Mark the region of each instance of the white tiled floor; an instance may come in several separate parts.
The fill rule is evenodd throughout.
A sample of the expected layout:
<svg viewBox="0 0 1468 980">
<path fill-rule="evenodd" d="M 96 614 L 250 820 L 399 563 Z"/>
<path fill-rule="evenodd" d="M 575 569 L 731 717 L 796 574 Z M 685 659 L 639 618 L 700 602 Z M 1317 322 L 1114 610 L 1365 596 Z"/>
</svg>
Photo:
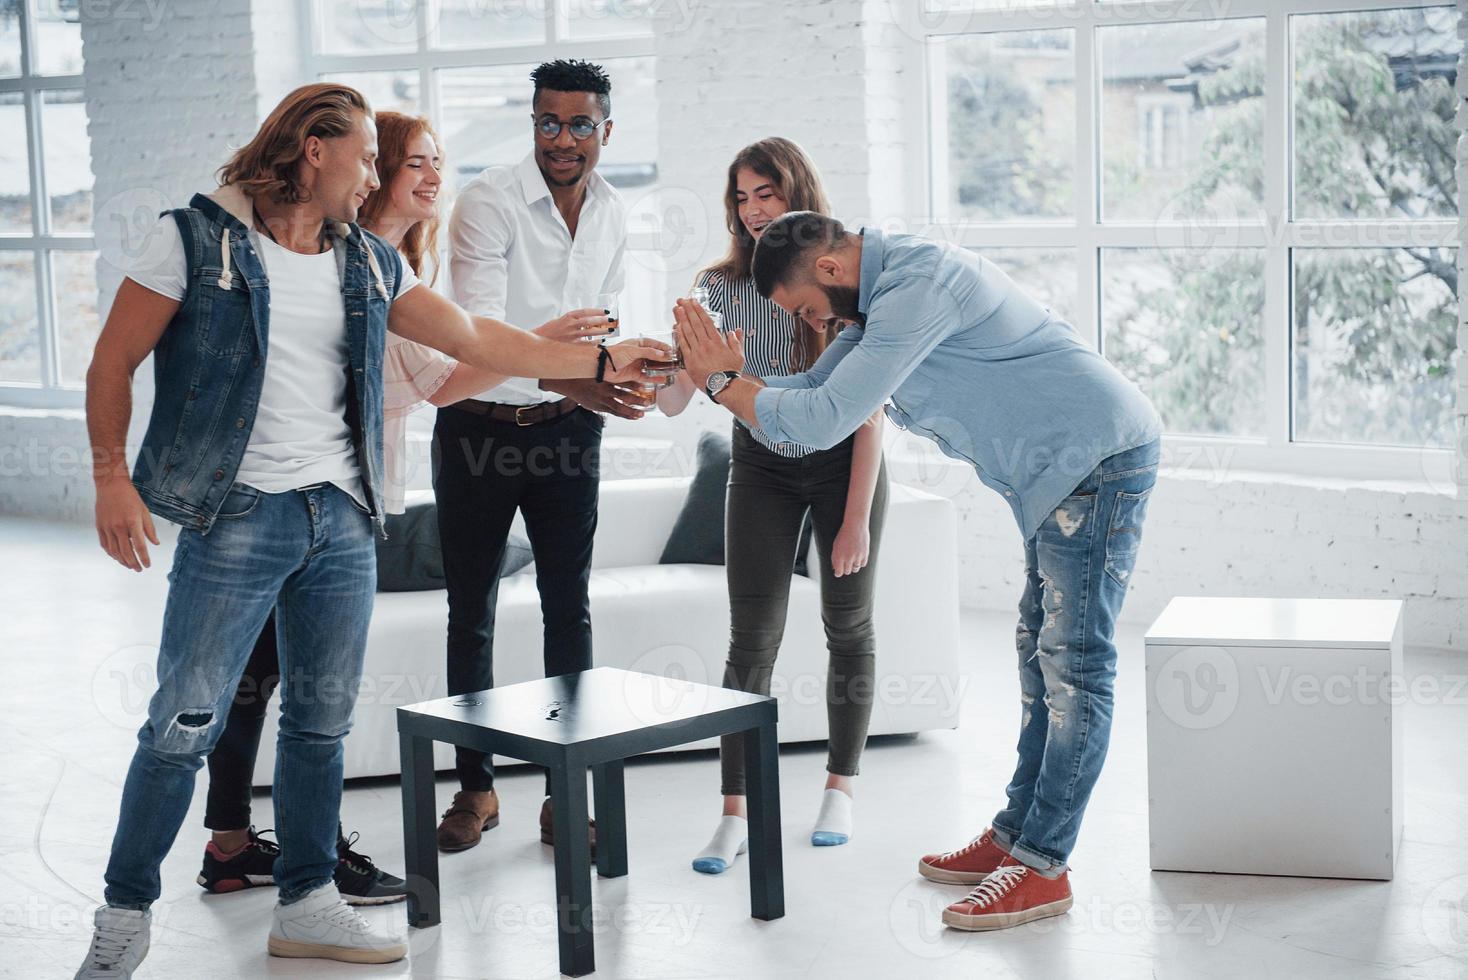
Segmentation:
<svg viewBox="0 0 1468 980">
<path fill-rule="evenodd" d="M 846 847 L 814 849 L 805 843 L 823 779 L 824 750 L 810 745 L 782 751 L 787 916 L 769 924 L 748 918 L 746 863 L 718 879 L 697 875 L 687 865 L 717 820 L 717 761 L 707 753 L 634 762 L 627 771 L 631 874 L 592 886 L 601 910 L 597 975 L 611 977 L 1148 977 L 1468 977 L 1468 718 L 1461 689 L 1454 704 L 1411 705 L 1408 714 L 1406 834 L 1395 881 L 1372 882 L 1159 873 L 1148 871 L 1140 630 L 1124 631 L 1117 717 L 1111 755 L 1073 859 L 1076 906 L 1066 917 L 998 934 L 960 934 L 939 926 L 938 911 L 959 892 L 917 879 L 913 865 L 922 851 L 959 845 L 987 823 L 1009 774 L 1018 710 L 1008 616 L 965 615 L 968 688 L 960 730 L 872 742 L 859 779 L 856 836 Z M 4 877 L 1 976 L 69 976 L 84 952 L 133 735 L 98 706 L 117 700 L 108 658 L 131 646 L 157 644 L 157 595 L 100 555 L 90 529 L 0 518 L 0 554 L 4 554 L 7 683 L 0 687 L 0 743 L 6 747 L 0 790 L 0 874 Z M 539 774 L 507 769 L 501 781 L 504 820 L 477 849 L 443 858 L 445 897 L 443 926 L 413 933 L 408 962 L 374 968 L 270 959 L 263 948 L 273 896 L 266 890 L 208 897 L 193 883 L 203 842 L 201 793 L 164 872 L 152 951 L 139 977 L 368 976 L 541 977 L 557 975 L 550 853 L 537 840 Z M 362 848 L 390 870 L 402 870 L 397 783 L 387 780 L 349 787 L 343 809 L 346 826 L 363 832 Z M 1408 653 L 1408 674 L 1464 675 L 1463 657 Z M 166 548 L 147 575 L 163 576 Z M 400 907 L 372 913 L 400 922 Z"/>
</svg>

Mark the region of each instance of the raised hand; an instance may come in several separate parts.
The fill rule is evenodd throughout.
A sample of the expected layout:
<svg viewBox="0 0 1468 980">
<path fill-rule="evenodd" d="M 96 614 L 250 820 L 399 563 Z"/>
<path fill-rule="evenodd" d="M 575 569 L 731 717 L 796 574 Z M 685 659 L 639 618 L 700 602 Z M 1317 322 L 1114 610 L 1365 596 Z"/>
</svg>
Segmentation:
<svg viewBox="0 0 1468 980">
<path fill-rule="evenodd" d="M 570 311 L 536 328 L 531 332 L 548 339 L 564 341 L 578 341 L 602 337 L 614 330 L 616 322 L 609 317 L 604 309 L 594 308 L 584 308 Z"/>
<path fill-rule="evenodd" d="M 677 338 L 685 369 L 696 388 L 703 389 L 709 376 L 715 372 L 731 370 L 742 371 L 745 363 L 742 332 L 737 330 L 730 334 L 721 334 L 712 319 L 700 305 L 688 299 L 678 299 L 674 309 Z"/>
</svg>

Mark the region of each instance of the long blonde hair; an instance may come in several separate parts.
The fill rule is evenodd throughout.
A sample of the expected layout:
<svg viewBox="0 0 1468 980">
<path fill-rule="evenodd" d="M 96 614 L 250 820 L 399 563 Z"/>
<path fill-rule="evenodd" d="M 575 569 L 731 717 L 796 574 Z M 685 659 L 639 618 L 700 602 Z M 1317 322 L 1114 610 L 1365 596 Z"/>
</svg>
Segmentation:
<svg viewBox="0 0 1468 980">
<path fill-rule="evenodd" d="M 367 227 L 375 225 L 390 204 L 391 184 L 406 163 L 408 145 L 420 134 L 427 134 L 442 154 L 442 147 L 437 134 L 427 118 L 390 111 L 380 111 L 376 114 L 379 154 L 377 159 L 380 187 L 369 195 L 358 214 L 358 224 Z M 437 209 L 432 218 L 415 222 L 405 233 L 399 248 L 417 276 L 432 285 L 438 272 L 437 242 L 440 219 Z M 432 270 L 426 275 L 425 266 Z"/>
<path fill-rule="evenodd" d="M 221 186 L 235 185 L 252 197 L 266 195 L 280 203 L 301 203 L 309 199 L 309 193 L 296 182 L 296 167 L 304 155 L 307 137 L 314 136 L 324 140 L 347 135 L 362 116 L 371 116 L 371 109 L 364 96 L 351 87 L 336 83 L 312 83 L 293 90 L 272 110 L 252 139 L 237 151 L 216 173 Z"/>
<path fill-rule="evenodd" d="M 751 262 L 755 241 L 738 216 L 737 184 L 739 171 L 748 168 L 771 182 L 774 190 L 786 204 L 788 211 L 812 211 L 828 216 L 831 210 L 818 170 L 805 152 L 796 142 L 780 137 L 770 137 L 748 145 L 738 152 L 728 168 L 724 202 L 727 228 L 731 237 L 729 249 L 725 256 L 707 270 L 729 281 L 743 280 L 751 275 Z M 807 370 L 839 332 L 839 327 L 828 327 L 818 335 L 802 324 L 795 337 L 795 350 L 791 366 L 793 374 Z"/>
</svg>

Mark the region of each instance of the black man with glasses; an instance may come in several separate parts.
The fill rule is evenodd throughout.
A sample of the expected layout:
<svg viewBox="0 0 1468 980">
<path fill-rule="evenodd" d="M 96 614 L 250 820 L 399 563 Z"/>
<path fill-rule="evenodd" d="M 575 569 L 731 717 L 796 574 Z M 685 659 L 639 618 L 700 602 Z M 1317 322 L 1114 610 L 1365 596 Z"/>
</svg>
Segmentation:
<svg viewBox="0 0 1468 980">
<path fill-rule="evenodd" d="M 448 599 L 447 678 L 449 695 L 493 688 L 493 647 L 497 593 L 509 533 L 516 511 L 523 515 L 532 550 L 544 622 L 544 667 L 547 677 L 587 669 L 593 664 L 588 587 L 599 492 L 598 459 L 605 413 L 640 419 L 642 412 L 628 402 L 635 394 L 611 383 L 513 379 L 439 411 L 433 432 L 434 486 Z M 570 310 L 596 306 L 610 310 L 624 283 L 625 207 L 617 191 L 595 171 L 602 151 L 612 138 L 611 82 L 600 66 L 557 59 L 533 70 L 534 96 L 527 134 L 534 148 L 518 165 L 489 167 L 461 188 L 450 220 L 449 253 L 453 299 L 468 311 L 516 323 L 542 323 Z M 438 829 L 438 847 L 449 852 L 472 848 L 500 819 L 491 758 L 459 746 L 455 760 L 460 786 Z M 540 817 L 540 840 L 552 843 L 549 779 Z"/>
</svg>

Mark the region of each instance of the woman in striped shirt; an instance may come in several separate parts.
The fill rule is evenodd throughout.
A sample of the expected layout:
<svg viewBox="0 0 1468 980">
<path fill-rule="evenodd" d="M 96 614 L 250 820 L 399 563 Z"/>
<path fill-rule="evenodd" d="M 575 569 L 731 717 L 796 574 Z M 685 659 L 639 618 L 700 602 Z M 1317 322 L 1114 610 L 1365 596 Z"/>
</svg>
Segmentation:
<svg viewBox="0 0 1468 980">
<path fill-rule="evenodd" d="M 827 781 L 811 841 L 816 846 L 844 844 L 850 837 L 853 781 L 865 741 L 874 690 L 874 562 L 886 509 L 887 483 L 882 453 L 882 417 L 880 411 L 844 442 L 825 451 L 769 439 L 761 432 L 735 422 L 726 517 L 726 562 L 731 608 L 731 639 L 723 686 L 767 695 L 772 669 L 782 638 L 797 547 L 807 515 L 813 525 L 820 570 L 821 602 L 830 658 L 826 689 L 829 727 Z M 721 329 L 742 336 L 747 372 L 764 377 L 807 371 L 839 329 L 798 321 L 756 291 L 750 272 L 751 252 L 767 224 L 789 210 L 830 211 L 817 170 L 800 147 L 787 139 L 769 138 L 742 149 L 729 168 L 724 204 L 732 243 L 725 259 L 700 273 L 694 285 L 707 290 L 709 311 L 722 317 Z M 747 829 L 742 741 L 731 735 L 721 741 L 723 816 L 710 845 L 692 860 L 695 871 L 722 873 L 746 847 Z M 658 406 L 667 415 L 679 414 L 694 394 L 694 382 L 681 372 L 672 386 L 659 393 Z"/>
</svg>

